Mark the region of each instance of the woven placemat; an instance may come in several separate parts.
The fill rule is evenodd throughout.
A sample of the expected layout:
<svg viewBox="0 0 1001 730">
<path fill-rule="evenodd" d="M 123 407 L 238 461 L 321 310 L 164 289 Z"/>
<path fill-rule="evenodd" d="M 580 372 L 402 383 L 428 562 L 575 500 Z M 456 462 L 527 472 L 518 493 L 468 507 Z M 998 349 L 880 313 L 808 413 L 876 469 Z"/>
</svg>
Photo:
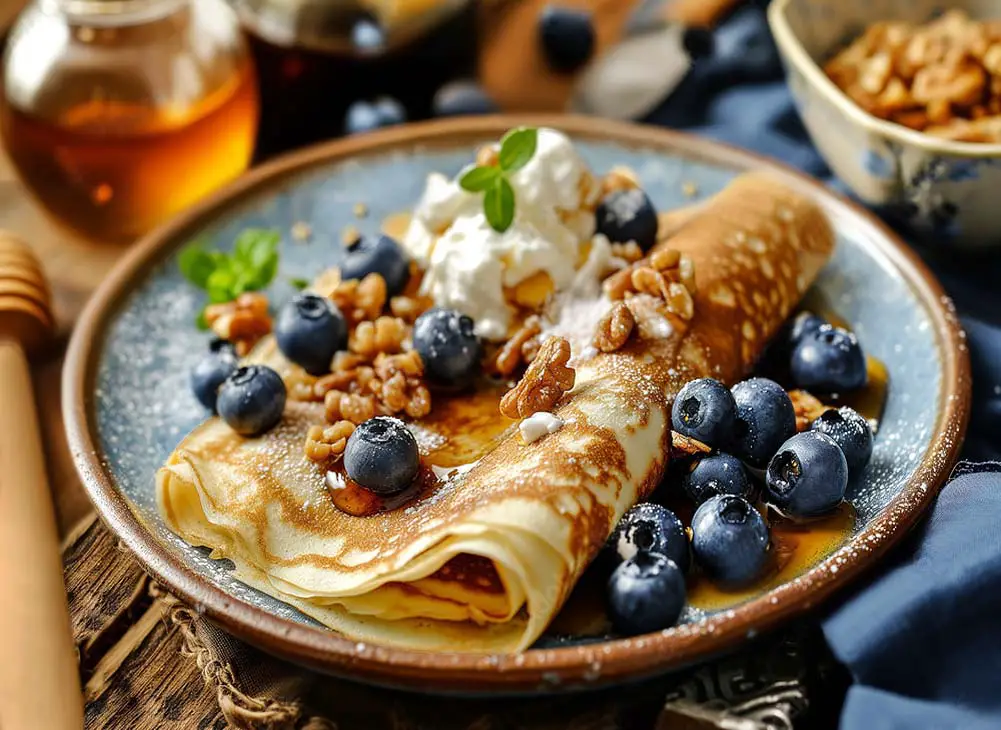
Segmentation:
<svg viewBox="0 0 1001 730">
<path fill-rule="evenodd" d="M 227 635 L 153 582 L 97 519 L 89 517 L 70 534 L 64 547 L 64 564 L 85 699 L 88 730 L 103 728 L 149 730 L 237 728 L 241 730 L 555 730 L 567 727 L 582 730 L 681 730 L 711 728 L 750 730 L 834 727 L 847 682 L 843 670 L 830 658 L 816 628 L 803 624 L 757 642 L 737 655 L 666 678 L 600 692 L 533 699 L 470 700 L 438 697 L 380 689 L 312 673 L 267 655 Z"/>
</svg>

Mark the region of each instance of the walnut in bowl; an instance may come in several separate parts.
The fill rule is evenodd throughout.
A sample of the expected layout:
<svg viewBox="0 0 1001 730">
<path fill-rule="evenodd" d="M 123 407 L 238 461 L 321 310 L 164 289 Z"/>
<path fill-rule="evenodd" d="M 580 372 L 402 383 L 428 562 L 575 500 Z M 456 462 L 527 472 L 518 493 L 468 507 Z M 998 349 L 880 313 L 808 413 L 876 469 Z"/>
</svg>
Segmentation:
<svg viewBox="0 0 1001 730">
<path fill-rule="evenodd" d="M 941 4 L 925 0 L 774 0 L 769 9 L 769 21 L 786 68 L 790 90 L 812 139 L 832 170 L 862 199 L 871 205 L 891 206 L 943 242 L 983 247 L 1001 243 L 1001 208 L 996 205 L 996 191 L 1001 184 L 1001 2 L 991 17 L 985 4 L 968 0 L 950 3 L 951 11 L 940 17 L 935 13 Z"/>
</svg>

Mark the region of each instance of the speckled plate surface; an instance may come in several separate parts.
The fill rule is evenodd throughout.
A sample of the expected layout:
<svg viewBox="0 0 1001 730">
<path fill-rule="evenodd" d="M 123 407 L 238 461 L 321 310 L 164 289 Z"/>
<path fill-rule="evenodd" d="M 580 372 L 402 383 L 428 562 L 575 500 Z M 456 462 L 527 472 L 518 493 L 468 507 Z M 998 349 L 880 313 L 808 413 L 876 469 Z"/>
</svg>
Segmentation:
<svg viewBox="0 0 1001 730">
<path fill-rule="evenodd" d="M 933 498 L 957 455 L 965 428 L 969 403 L 969 365 L 963 337 L 948 298 L 912 253 L 873 218 L 808 179 L 755 156 L 706 141 L 657 129 L 563 116 L 555 118 L 453 120 L 406 127 L 336 142 L 289 156 L 262 167 L 138 244 L 91 301 L 73 337 L 64 377 L 64 413 L 79 473 L 102 517 L 159 581 L 231 632 L 270 651 L 315 668 L 368 681 L 433 690 L 532 692 L 605 685 L 663 672 L 717 654 L 811 608 L 873 564 L 912 526 Z M 175 258 L 182 245 L 199 237 L 227 247 L 244 227 L 275 227 L 283 232 L 281 271 L 271 293 L 274 302 L 291 295 L 290 277 L 310 277 L 342 256 L 341 232 L 348 223 L 370 232 L 389 214 L 408 209 L 419 198 L 427 172 L 455 173 L 481 142 L 497 138 L 508 127 L 525 122 L 561 127 L 575 138 L 584 157 L 597 172 L 624 163 L 637 171 L 647 192 L 661 211 L 688 203 L 682 188 L 693 182 L 703 197 L 717 191 L 742 169 L 772 167 L 794 187 L 815 196 L 830 216 L 838 233 L 837 252 L 814 287 L 856 331 L 869 352 L 886 362 L 892 383 L 871 466 L 849 495 L 859 517 L 849 542 L 795 579 L 731 609 L 708 615 L 689 612 L 684 624 L 669 631 L 626 640 L 548 643 L 519 655 L 487 656 L 402 651 L 352 642 L 324 629 L 286 604 L 244 586 L 230 575 L 226 561 L 213 561 L 166 530 L 154 507 L 154 473 L 184 434 L 205 417 L 188 388 L 188 369 L 204 351 L 206 336 L 192 325 L 202 297 L 180 277 Z M 310 243 L 296 242 L 289 232 L 295 222 L 306 222 L 314 232 Z M 359 221 L 352 210 L 359 201 L 368 205 L 369 216 Z"/>
</svg>

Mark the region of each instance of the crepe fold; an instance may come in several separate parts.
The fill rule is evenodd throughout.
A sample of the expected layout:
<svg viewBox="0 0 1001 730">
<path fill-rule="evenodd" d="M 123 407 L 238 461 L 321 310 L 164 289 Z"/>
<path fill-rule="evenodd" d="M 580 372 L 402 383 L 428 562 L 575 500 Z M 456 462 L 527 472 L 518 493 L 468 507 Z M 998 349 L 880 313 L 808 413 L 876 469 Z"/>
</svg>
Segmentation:
<svg viewBox="0 0 1001 730">
<path fill-rule="evenodd" d="M 331 628 L 357 640 L 415 649 L 502 653 L 526 649 L 542 634 L 623 513 L 650 493 L 664 473 L 670 435 L 669 408 L 675 394 L 689 380 L 707 375 L 731 383 L 745 375 L 825 263 L 835 243 L 829 223 L 815 204 L 766 174 L 747 174 L 709 201 L 666 244 L 691 256 L 696 272 L 695 316 L 686 328 L 662 316 L 654 300 L 641 295 L 630 302 L 638 314 L 638 332 L 621 351 L 579 359 L 576 386 L 556 407 L 565 427 L 526 446 L 512 427 L 492 451 L 424 497 L 402 508 L 362 518 L 341 513 L 332 503 L 322 473 L 302 455 L 307 426 L 322 422 L 322 406 L 290 402 L 283 423 L 262 438 L 243 440 L 217 419 L 208 420 L 184 439 L 157 475 L 157 502 L 168 527 L 192 544 L 211 547 L 213 557 L 231 559 L 241 581 L 291 604 Z M 574 319 L 602 309 L 591 305 L 563 307 L 561 327 L 580 334 L 573 346 L 581 354 L 595 326 Z M 282 370 L 288 368 L 271 343 L 259 357 Z"/>
</svg>

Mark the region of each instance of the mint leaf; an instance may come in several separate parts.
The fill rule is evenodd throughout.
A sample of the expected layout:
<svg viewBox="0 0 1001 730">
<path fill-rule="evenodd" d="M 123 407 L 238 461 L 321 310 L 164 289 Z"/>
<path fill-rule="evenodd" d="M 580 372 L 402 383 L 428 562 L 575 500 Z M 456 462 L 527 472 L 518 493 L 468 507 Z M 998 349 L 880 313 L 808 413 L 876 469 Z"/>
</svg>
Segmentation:
<svg viewBox="0 0 1001 730">
<path fill-rule="evenodd" d="M 233 256 L 240 262 L 253 269 L 259 269 L 267 265 L 271 258 L 276 252 L 281 239 L 280 233 L 276 230 L 264 229 L 247 229 L 237 237 Z"/>
<path fill-rule="evenodd" d="M 276 249 L 265 259 L 255 271 L 249 283 L 250 285 L 247 291 L 264 289 L 271 283 L 277 274 L 279 262 L 279 256 Z"/>
<path fill-rule="evenodd" d="M 490 226 L 499 233 L 507 230 L 513 221 L 515 209 L 515 195 L 512 187 L 505 177 L 497 177 L 493 186 L 486 191 L 484 198 L 484 213 Z"/>
<path fill-rule="evenodd" d="M 217 266 L 216 258 L 210 253 L 205 251 L 199 242 L 188 246 L 180 252 L 178 259 L 178 265 L 183 276 L 195 286 L 201 289 L 205 289 L 207 280 Z"/>
<path fill-rule="evenodd" d="M 306 289 L 310 284 L 309 280 L 305 278 L 295 277 L 290 277 L 289 282 L 291 286 L 300 291 Z"/>
<path fill-rule="evenodd" d="M 206 318 L 206 310 L 204 307 L 199 313 L 196 318 L 195 322 L 196 326 L 199 330 L 206 331 L 210 329 L 210 327 Z"/>
<path fill-rule="evenodd" d="M 235 299 L 239 292 L 236 291 L 237 281 L 237 275 L 228 267 L 218 268 L 208 277 L 206 284 L 206 290 L 211 303 L 222 303 L 231 301 Z"/>
<path fill-rule="evenodd" d="M 522 127 L 511 130 L 502 138 L 499 154 L 499 167 L 505 172 L 512 172 L 521 168 L 534 156 L 537 147 L 538 133 L 537 128 Z"/>
<path fill-rule="evenodd" d="M 474 167 L 463 174 L 459 180 L 460 187 L 469 192 L 482 192 L 488 190 L 495 182 L 497 178 L 501 175 L 501 171 L 497 167 L 487 166 Z"/>
</svg>

